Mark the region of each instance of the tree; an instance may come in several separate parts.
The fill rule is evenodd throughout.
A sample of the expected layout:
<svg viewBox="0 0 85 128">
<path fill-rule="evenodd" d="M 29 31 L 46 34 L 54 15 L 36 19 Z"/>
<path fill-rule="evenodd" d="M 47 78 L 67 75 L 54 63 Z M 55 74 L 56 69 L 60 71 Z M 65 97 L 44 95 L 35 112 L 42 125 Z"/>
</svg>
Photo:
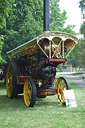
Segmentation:
<svg viewBox="0 0 85 128">
<path fill-rule="evenodd" d="M 85 9 L 85 0 L 80 0 L 79 5 L 80 9 L 81 7 L 81 11 L 83 14 L 83 10 Z"/>
<path fill-rule="evenodd" d="M 85 11 L 85 0 L 80 0 L 79 5 L 80 3 L 79 7 L 81 8 L 81 11 L 83 15 L 84 16 L 85 14 L 83 14 L 83 11 Z M 83 34 L 83 35 L 85 39 L 85 22 L 84 20 L 80 27 L 80 33 Z M 83 18 L 84 18 L 84 17 L 83 17 Z"/>
<path fill-rule="evenodd" d="M 84 20 L 80 27 L 80 33 L 83 34 L 83 35 L 85 39 L 85 22 Z M 81 8 L 82 15 L 84 10 L 85 12 L 85 0 L 80 0 L 79 5 L 80 3 L 79 7 Z"/>
<path fill-rule="evenodd" d="M 78 44 L 73 50 L 70 54 L 70 56 L 68 58 L 68 64 L 72 64 L 72 67 L 81 67 L 82 66 L 81 63 L 81 55 L 80 48 L 80 44 Z"/>
<path fill-rule="evenodd" d="M 63 27 L 63 32 L 65 32 L 69 33 L 73 35 L 76 35 L 76 32 L 72 29 L 74 29 L 75 25 L 67 25 L 64 29 Z"/>
<path fill-rule="evenodd" d="M 80 41 L 81 43 L 80 47 L 81 57 L 82 67 L 85 67 L 85 39 L 81 39 Z"/>
<path fill-rule="evenodd" d="M 35 2 L 34 2 L 31 0 L 27 1 L 29 0 L 18 0 L 18 1 L 16 0 L 15 3 L 14 5 L 13 3 L 13 8 L 12 13 L 11 13 L 9 18 L 7 20 L 7 27 L 8 31 L 7 29 L 8 34 L 10 34 L 11 34 L 11 32 L 9 33 L 8 30 L 10 31 L 12 31 L 12 35 L 10 36 L 13 38 L 17 38 L 17 41 L 16 39 L 14 44 L 16 44 L 16 46 L 11 47 L 11 49 L 23 43 L 24 43 L 29 40 L 35 37 L 42 32 L 43 27 L 42 26 L 42 14 L 41 10 L 42 8 L 42 4 L 40 4 L 40 0 L 35 0 Z M 37 18 L 37 14 L 39 18 L 40 16 L 40 18 L 41 19 Z M 37 7 L 36 4 L 36 2 L 37 3 Z M 38 7 L 41 6 L 40 8 Z M 36 9 L 35 7 L 36 6 Z M 12 40 L 13 42 L 13 39 Z"/>
<path fill-rule="evenodd" d="M 8 16 L 9 11 L 11 10 L 12 4 L 14 1 L 15 0 L 1 0 L 0 3 L 0 31 L 1 29 L 6 27 L 6 19 Z M 6 63 L 6 61 L 2 58 L 1 53 L 2 53 L 2 49 L 4 42 L 4 36 L 0 34 L 0 63 Z"/>
<path fill-rule="evenodd" d="M 11 10 L 12 4 L 14 1 L 15 0 L 0 0 L 0 28 L 2 28 L 6 26 L 6 19 L 8 16 L 9 11 Z"/>
<path fill-rule="evenodd" d="M 4 42 L 4 40 L 3 36 L 0 36 L 0 65 L 2 63 L 6 63 L 6 61 L 2 58 L 1 54 Z"/>
<path fill-rule="evenodd" d="M 50 0 L 50 30 L 53 31 L 57 31 L 66 32 L 71 34 L 76 35 L 76 33 L 77 32 L 73 31 L 73 27 L 74 29 L 75 25 L 67 25 L 65 28 L 64 26 L 66 22 L 67 18 L 66 12 L 64 9 L 62 13 L 59 7 L 59 1 L 61 0 Z"/>
<path fill-rule="evenodd" d="M 9 16 L 6 21 L 7 21 L 7 25 L 5 30 L 2 29 L 2 34 L 5 35 L 5 44 L 3 49 L 4 53 L 4 57 L 6 57 L 6 52 L 20 45 L 37 36 L 41 33 L 42 33 L 43 29 L 43 23 L 42 25 L 43 19 L 42 9 L 43 7 L 42 2 L 39 0 L 35 0 L 35 2 L 34 2 L 31 0 L 18 0 L 18 1 L 16 0 L 14 4 L 12 5 L 12 9 L 10 13 L 9 12 Z"/>
<path fill-rule="evenodd" d="M 82 40 L 81 38 L 80 41 L 80 46 L 81 58 L 82 66 L 85 67 L 85 22 L 84 20 L 80 27 L 80 32 L 83 36 Z M 79 7 L 81 8 L 82 15 L 83 13 L 83 12 L 85 9 L 85 0 L 80 0 L 79 4 L 80 3 Z"/>
<path fill-rule="evenodd" d="M 85 21 L 81 24 L 80 29 L 80 33 L 83 34 L 84 39 L 85 37 Z"/>
<path fill-rule="evenodd" d="M 50 30 L 53 31 L 63 31 L 64 25 L 66 21 L 67 17 L 66 15 L 66 11 L 64 10 L 61 14 L 59 6 L 59 0 L 50 0 Z"/>
</svg>

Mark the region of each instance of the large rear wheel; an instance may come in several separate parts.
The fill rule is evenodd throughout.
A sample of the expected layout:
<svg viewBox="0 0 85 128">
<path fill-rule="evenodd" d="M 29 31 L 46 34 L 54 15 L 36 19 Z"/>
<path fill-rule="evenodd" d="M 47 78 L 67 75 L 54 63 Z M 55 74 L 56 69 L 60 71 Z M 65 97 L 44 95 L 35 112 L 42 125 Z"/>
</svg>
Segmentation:
<svg viewBox="0 0 85 128">
<path fill-rule="evenodd" d="M 18 68 L 16 64 L 17 63 L 13 63 L 13 62 L 9 64 L 7 68 L 6 77 L 6 84 L 7 96 L 10 98 L 17 98 L 17 93 L 18 95 L 17 90 L 17 78 L 18 72 Z"/>
<path fill-rule="evenodd" d="M 56 83 L 56 89 L 58 90 L 57 94 L 57 98 L 59 103 L 64 104 L 65 102 L 63 91 L 66 90 L 70 89 L 70 85 L 66 78 L 62 77 L 58 78 L 58 79 Z"/>
<path fill-rule="evenodd" d="M 29 78 L 25 81 L 24 86 L 24 91 L 23 89 L 24 95 L 24 101 L 26 106 L 33 107 L 35 103 L 36 99 L 36 87 L 34 81 L 33 82 L 32 78 Z"/>
</svg>

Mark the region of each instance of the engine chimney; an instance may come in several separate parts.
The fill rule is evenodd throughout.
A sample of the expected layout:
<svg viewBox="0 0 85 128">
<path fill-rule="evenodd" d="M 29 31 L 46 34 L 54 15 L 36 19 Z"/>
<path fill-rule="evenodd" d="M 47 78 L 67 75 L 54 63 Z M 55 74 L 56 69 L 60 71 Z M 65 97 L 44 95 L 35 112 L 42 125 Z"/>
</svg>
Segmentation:
<svg viewBox="0 0 85 128">
<path fill-rule="evenodd" d="M 49 0 L 45 0 L 43 1 L 44 3 L 44 10 L 43 8 L 44 12 L 44 31 L 49 31 Z"/>
</svg>

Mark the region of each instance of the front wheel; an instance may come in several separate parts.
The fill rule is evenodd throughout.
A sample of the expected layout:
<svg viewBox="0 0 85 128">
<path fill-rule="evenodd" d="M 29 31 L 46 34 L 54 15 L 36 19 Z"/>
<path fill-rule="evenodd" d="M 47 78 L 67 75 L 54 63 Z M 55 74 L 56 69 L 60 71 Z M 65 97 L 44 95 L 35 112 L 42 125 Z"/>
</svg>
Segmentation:
<svg viewBox="0 0 85 128">
<path fill-rule="evenodd" d="M 26 106 L 33 107 L 35 103 L 36 99 L 36 87 L 34 81 L 33 82 L 32 78 L 29 78 L 25 81 L 24 86 L 24 90 L 23 88 L 24 96 L 24 101 Z"/>
<path fill-rule="evenodd" d="M 63 91 L 66 90 L 70 89 L 70 85 L 66 78 L 62 77 L 58 78 L 58 79 L 56 83 L 56 89 L 58 90 L 57 95 L 58 103 L 59 101 L 62 105 L 63 104 L 65 103 L 64 94 L 63 96 Z"/>
</svg>

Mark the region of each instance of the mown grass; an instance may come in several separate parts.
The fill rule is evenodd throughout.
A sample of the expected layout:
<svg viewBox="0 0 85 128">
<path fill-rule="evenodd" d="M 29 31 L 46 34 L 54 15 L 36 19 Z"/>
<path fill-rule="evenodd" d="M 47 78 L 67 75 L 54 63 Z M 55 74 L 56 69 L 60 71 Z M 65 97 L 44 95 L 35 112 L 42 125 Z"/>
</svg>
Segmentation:
<svg viewBox="0 0 85 128">
<path fill-rule="evenodd" d="M 1 83 L 0 88 L 0 127 L 3 128 L 85 128 L 85 93 L 85 89 L 84 89 L 81 87 L 79 87 L 71 81 L 70 80 L 71 88 L 75 90 L 75 94 L 77 99 L 78 105 L 78 107 L 74 108 L 67 108 L 64 106 L 60 104 L 58 104 L 56 97 L 57 96 L 50 96 L 43 99 L 41 99 L 37 98 L 36 101 L 35 105 L 33 108 L 27 107 L 24 105 L 23 96 L 24 95 L 20 95 L 19 94 L 18 99 L 8 99 L 6 95 L 6 90 L 5 86 Z"/>
</svg>

